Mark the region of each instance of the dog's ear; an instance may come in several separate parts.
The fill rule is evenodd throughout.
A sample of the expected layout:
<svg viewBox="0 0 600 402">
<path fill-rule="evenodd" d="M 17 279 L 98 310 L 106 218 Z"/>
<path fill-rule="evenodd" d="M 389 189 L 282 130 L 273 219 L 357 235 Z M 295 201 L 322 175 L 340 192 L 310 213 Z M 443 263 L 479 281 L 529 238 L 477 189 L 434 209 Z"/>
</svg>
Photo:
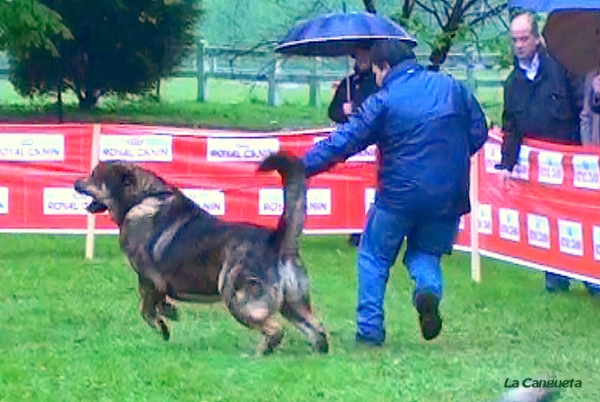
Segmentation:
<svg viewBox="0 0 600 402">
<path fill-rule="evenodd" d="M 135 176 L 132 170 L 128 166 L 120 165 L 114 165 L 111 170 L 111 174 L 113 177 L 115 179 L 127 186 L 135 184 Z"/>
</svg>

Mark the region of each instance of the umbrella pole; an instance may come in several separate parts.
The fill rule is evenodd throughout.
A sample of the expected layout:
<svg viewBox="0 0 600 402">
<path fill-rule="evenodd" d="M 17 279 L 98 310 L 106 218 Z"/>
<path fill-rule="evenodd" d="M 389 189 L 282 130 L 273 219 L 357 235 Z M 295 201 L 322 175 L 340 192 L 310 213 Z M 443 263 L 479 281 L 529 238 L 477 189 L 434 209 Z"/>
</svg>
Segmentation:
<svg viewBox="0 0 600 402">
<path fill-rule="evenodd" d="M 348 69 L 346 82 L 347 102 L 350 102 L 351 100 L 350 85 L 350 79 L 352 68 L 352 64 L 351 57 L 349 56 L 347 56 L 347 67 Z"/>
</svg>

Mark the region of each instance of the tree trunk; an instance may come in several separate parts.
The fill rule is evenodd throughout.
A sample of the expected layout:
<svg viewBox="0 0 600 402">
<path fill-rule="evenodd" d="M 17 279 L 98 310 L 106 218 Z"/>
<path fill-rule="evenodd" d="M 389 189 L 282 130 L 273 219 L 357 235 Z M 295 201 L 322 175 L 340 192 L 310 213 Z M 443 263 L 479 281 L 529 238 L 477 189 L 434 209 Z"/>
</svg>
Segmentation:
<svg viewBox="0 0 600 402">
<path fill-rule="evenodd" d="M 402 18 L 405 19 L 409 19 L 412 14 L 414 7 L 414 0 L 403 0 L 402 5 Z"/>
<path fill-rule="evenodd" d="M 463 8 L 463 0 L 457 0 L 450 14 L 449 14 L 447 22 L 442 27 L 442 34 L 438 46 L 431 51 L 430 60 L 432 64 L 431 69 L 438 71 L 440 66 L 445 62 L 454 40 L 463 22 L 464 16 L 467 10 Z"/>
<path fill-rule="evenodd" d="M 63 109 L 62 92 L 63 88 L 62 87 L 62 78 L 58 80 L 57 87 L 57 113 L 58 121 L 59 123 L 63 123 Z"/>
<path fill-rule="evenodd" d="M 365 10 L 369 13 L 376 14 L 375 1 L 376 0 L 363 0 L 364 6 L 365 6 Z"/>
<path fill-rule="evenodd" d="M 453 34 L 447 35 L 449 34 L 443 33 L 444 36 L 441 40 L 441 42 L 436 48 L 432 49 L 429 59 L 431 63 L 430 69 L 435 71 L 439 71 L 441 65 L 443 65 L 451 48 L 452 44 L 452 40 L 455 35 Z"/>
<path fill-rule="evenodd" d="M 85 92 L 78 96 L 79 100 L 79 109 L 82 111 L 91 111 L 96 105 L 98 100 L 98 96 L 92 93 L 89 93 L 92 91 L 85 91 Z"/>
</svg>

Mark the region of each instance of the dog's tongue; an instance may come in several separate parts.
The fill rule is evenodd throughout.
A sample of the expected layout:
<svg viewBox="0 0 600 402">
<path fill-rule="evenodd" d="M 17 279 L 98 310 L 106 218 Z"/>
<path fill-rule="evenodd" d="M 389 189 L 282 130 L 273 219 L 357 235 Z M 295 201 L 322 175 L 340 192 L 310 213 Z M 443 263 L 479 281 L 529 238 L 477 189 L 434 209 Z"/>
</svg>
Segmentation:
<svg viewBox="0 0 600 402">
<path fill-rule="evenodd" d="M 101 213 L 107 210 L 109 208 L 104 204 L 95 200 L 93 200 L 86 208 L 86 210 L 90 213 Z"/>
</svg>

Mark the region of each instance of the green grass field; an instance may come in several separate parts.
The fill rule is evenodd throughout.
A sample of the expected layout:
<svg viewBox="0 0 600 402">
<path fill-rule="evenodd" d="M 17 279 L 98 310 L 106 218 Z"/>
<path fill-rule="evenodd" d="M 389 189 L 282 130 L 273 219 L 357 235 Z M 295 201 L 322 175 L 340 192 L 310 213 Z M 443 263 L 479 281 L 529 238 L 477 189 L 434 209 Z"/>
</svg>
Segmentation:
<svg viewBox="0 0 600 402">
<path fill-rule="evenodd" d="M 561 379 L 582 380 L 583 388 L 564 390 L 562 401 L 600 401 L 597 349 L 600 345 L 597 316 L 599 305 L 589 298 L 580 284 L 569 294 L 550 295 L 543 292 L 543 275 L 511 265 L 484 259 L 482 284 L 471 283 L 468 256 L 458 253 L 445 261 L 446 297 L 442 306 L 446 322 L 441 338 L 428 343 L 420 339 L 416 316 L 410 303 L 410 284 L 404 267 L 397 263 L 390 280 L 386 304 L 388 343 L 383 349 L 372 350 L 354 346 L 355 272 L 355 251 L 347 246 L 344 237 L 306 237 L 301 248 L 312 279 L 314 306 L 331 334 L 331 355 L 313 356 L 300 333 L 289 324 L 282 348 L 274 355 L 263 359 L 253 355 L 259 335 L 248 331 L 235 322 L 222 305 L 183 305 L 181 322 L 171 323 L 172 339 L 166 343 L 144 323 L 138 312 L 136 279 L 120 252 L 115 237 L 98 237 L 96 259 L 91 262 L 83 260 L 84 238 L 75 236 L 0 235 L 0 397 L 0 401 L 375 401 L 470 402 L 492 400 L 501 395 L 506 378 L 522 380 L 530 376 L 549 373 Z M 231 81 L 209 81 L 209 103 L 196 103 L 196 80 L 174 79 L 163 83 L 161 101 L 107 98 L 91 114 L 78 112 L 72 96 L 66 96 L 65 121 L 97 121 L 271 130 L 305 128 L 330 124 L 325 113 L 332 92 L 323 84 L 319 107 L 308 107 L 308 86 L 282 87 L 282 105 L 274 108 L 266 104 L 266 87 Z M 0 122 L 55 122 L 53 99 L 26 100 L 18 96 L 8 82 L 0 79 Z M 476 93 L 491 122 L 499 122 L 502 88 L 481 88 Z"/>
<path fill-rule="evenodd" d="M 320 102 L 316 108 L 308 106 L 309 90 L 307 85 L 281 85 L 280 90 L 282 105 L 275 107 L 267 105 L 267 85 L 247 82 L 224 80 L 208 80 L 208 102 L 202 103 L 196 102 L 197 82 L 194 78 L 175 78 L 165 81 L 161 86 L 161 102 L 131 97 L 124 99 L 113 97 L 102 98 L 98 109 L 84 114 L 76 108 L 76 99 L 72 93 L 68 93 L 64 96 L 65 108 L 65 121 L 88 121 L 121 122 L 183 126 L 210 127 L 224 127 L 251 130 L 303 129 L 331 124 L 327 116 L 327 107 L 331 99 L 332 92 L 330 83 L 321 83 Z M 16 93 L 9 81 L 0 79 L 0 122 L 56 122 L 55 99 L 46 97 L 34 100 L 24 99 Z M 490 121 L 498 123 L 500 118 L 502 97 L 502 87 L 477 89 L 476 95 L 482 104 Z M 506 77 L 506 71 L 483 70 L 477 72 L 478 79 L 496 79 Z M 457 78 L 463 78 L 465 73 L 457 72 Z"/>
<path fill-rule="evenodd" d="M 506 378 L 521 380 L 538 374 L 551 373 L 562 379 L 582 380 L 582 388 L 564 390 L 561 401 L 591 402 L 600 400 L 600 367 L 599 306 L 589 298 L 579 283 L 570 294 L 546 295 L 541 274 L 506 264 L 483 260 L 483 284 L 471 283 L 468 255 L 457 253 L 445 261 L 446 296 L 441 307 L 446 321 L 442 335 L 431 343 L 421 340 L 410 298 L 410 283 L 403 265 L 394 266 L 388 289 L 386 305 L 388 341 L 383 349 L 370 349 L 354 345 L 355 251 L 345 244 L 345 237 L 304 237 L 302 253 L 312 279 L 314 306 L 331 336 L 331 353 L 326 356 L 313 355 L 299 331 L 285 323 L 286 337 L 279 352 L 261 359 L 253 354 L 259 336 L 238 325 L 222 305 L 181 305 L 182 320 L 171 324 L 172 341 L 164 342 L 138 315 L 136 279 L 119 251 L 116 237 L 97 237 L 96 258 L 91 262 L 83 260 L 84 236 L 0 235 L 0 401 L 14 402 L 21 401 L 335 401 L 472 402 L 494 400 L 502 393 Z"/>
</svg>

